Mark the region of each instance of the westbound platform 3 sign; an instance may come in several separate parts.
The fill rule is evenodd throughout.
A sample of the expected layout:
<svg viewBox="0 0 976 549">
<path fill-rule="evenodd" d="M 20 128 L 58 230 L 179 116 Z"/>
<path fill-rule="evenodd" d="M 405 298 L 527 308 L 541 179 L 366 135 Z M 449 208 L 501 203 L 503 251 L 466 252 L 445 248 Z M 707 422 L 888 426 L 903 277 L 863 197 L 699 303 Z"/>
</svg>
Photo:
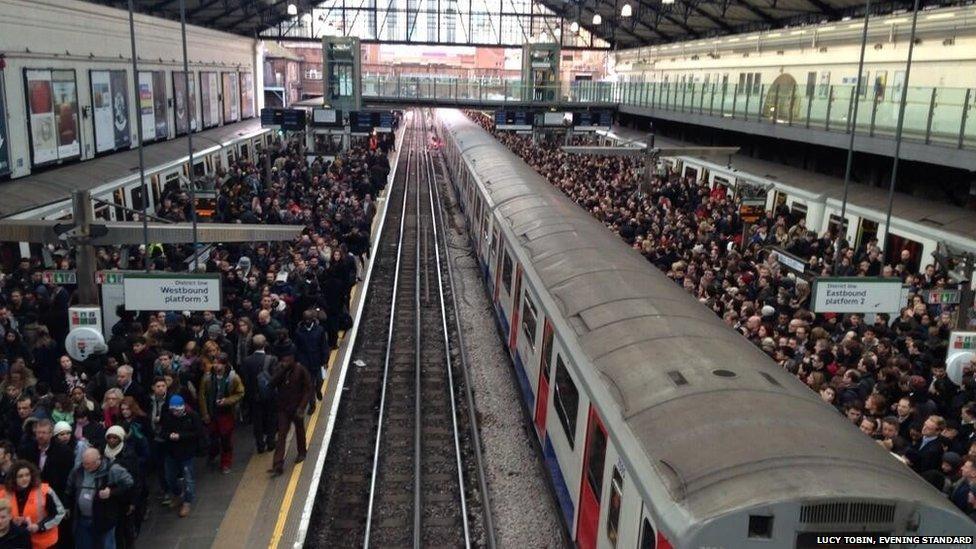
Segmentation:
<svg viewBox="0 0 976 549">
<path fill-rule="evenodd" d="M 127 274 L 123 280 L 126 309 L 132 311 L 216 311 L 220 309 L 221 299 L 221 287 L 219 275 L 159 274 Z"/>
<path fill-rule="evenodd" d="M 842 277 L 835 278 L 820 278 L 815 280 L 812 297 L 813 311 L 819 313 L 897 313 L 905 303 L 901 280 L 896 278 Z"/>
</svg>

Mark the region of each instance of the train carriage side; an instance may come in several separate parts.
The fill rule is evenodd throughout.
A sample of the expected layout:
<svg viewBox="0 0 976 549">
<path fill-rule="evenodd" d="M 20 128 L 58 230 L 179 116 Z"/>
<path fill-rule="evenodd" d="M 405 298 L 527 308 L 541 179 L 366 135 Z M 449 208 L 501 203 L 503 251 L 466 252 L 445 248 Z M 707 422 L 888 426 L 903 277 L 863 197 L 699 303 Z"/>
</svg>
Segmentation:
<svg viewBox="0 0 976 549">
<path fill-rule="evenodd" d="M 538 298 L 534 332 L 542 342 L 519 348 L 520 328 L 507 337 L 512 353 L 537 370 L 532 415 L 570 532 L 579 547 L 639 546 L 646 547 L 731 547 L 804 546 L 810 533 L 850 531 L 849 519 L 890 507 L 897 510 L 882 527 L 885 532 L 949 533 L 951 529 L 971 531 L 973 527 L 916 477 L 824 407 L 796 381 L 778 369 L 662 276 L 650 274 L 645 262 L 539 177 L 524 171 L 522 188 L 492 184 L 505 169 L 499 165 L 489 173 L 479 172 L 478 162 L 469 162 L 470 182 L 486 200 L 498 201 L 493 214 L 500 236 L 496 259 L 489 256 L 505 286 L 522 282 L 522 290 L 501 295 L 499 310 L 509 315 L 502 325 L 522 327 L 510 317 L 525 312 L 525 297 Z M 815 469 L 802 456 L 833 460 L 847 451 L 857 457 L 849 461 L 854 479 L 837 479 L 834 471 L 806 484 L 788 477 L 797 467 Z M 486 133 L 456 113 L 445 113 L 442 121 L 458 141 L 477 140 Z M 708 412 L 714 393 L 739 405 L 760 394 L 761 405 Z M 845 519 L 831 523 L 809 523 L 823 507 L 848 509 Z M 535 219 L 532 211 L 547 199 L 563 230 L 554 229 L 543 219 Z M 783 485 L 768 487 L 759 475 L 742 474 L 755 461 Z M 819 435 L 804 445 L 789 435 L 805 428 Z M 812 408 L 790 417 L 788 404 L 799 398 Z M 675 436 L 673 425 L 690 425 L 701 433 Z M 779 442 L 766 449 L 757 440 L 767 433 Z M 757 376 L 769 384 L 756 390 L 745 376 Z M 495 153 L 525 167 L 499 144 Z M 768 409 L 783 413 L 771 423 L 765 416 Z M 646 335 L 665 334 L 658 342 Z M 894 487 L 880 494 L 878 486 Z"/>
</svg>

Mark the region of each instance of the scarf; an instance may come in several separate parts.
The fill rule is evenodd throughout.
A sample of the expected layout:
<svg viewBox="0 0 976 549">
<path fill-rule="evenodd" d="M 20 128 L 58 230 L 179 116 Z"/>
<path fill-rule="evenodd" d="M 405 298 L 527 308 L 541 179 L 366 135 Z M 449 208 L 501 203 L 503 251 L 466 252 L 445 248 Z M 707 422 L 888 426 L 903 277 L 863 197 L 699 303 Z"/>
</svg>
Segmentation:
<svg viewBox="0 0 976 549">
<path fill-rule="evenodd" d="M 117 455 L 123 451 L 125 444 L 123 440 L 117 447 L 113 448 L 107 444 L 105 445 L 104 455 L 108 458 L 114 461 Z"/>
</svg>

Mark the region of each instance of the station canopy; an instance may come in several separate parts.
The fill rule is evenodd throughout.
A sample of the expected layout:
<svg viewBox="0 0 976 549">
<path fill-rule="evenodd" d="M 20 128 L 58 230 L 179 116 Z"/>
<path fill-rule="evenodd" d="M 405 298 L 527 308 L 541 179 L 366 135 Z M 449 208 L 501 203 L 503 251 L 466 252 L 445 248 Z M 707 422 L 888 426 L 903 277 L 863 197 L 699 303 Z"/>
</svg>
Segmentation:
<svg viewBox="0 0 976 549">
<path fill-rule="evenodd" d="M 188 23 L 234 33 L 277 40 L 307 40 L 329 35 L 357 36 L 363 40 L 387 43 L 518 46 L 531 41 L 558 41 L 565 47 L 608 49 L 634 47 L 837 20 L 864 15 L 865 0 L 325 0 L 185 0 Z M 134 0 L 137 11 L 178 21 L 180 0 Z M 886 13 L 913 7 L 912 0 L 874 1 L 872 11 Z M 129 0 L 90 0 L 125 10 Z M 922 6 L 961 3 L 965 0 L 924 0 Z"/>
</svg>

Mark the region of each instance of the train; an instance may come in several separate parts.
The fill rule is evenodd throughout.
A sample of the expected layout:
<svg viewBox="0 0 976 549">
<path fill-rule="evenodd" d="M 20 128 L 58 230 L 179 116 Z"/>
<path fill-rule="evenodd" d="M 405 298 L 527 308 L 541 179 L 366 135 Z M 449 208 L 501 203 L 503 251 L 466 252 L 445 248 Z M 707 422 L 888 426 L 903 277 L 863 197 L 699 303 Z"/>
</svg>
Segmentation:
<svg viewBox="0 0 976 549">
<path fill-rule="evenodd" d="M 728 549 L 817 546 L 820 535 L 975 536 L 976 526 L 932 487 L 836 413 L 815 394 L 690 296 L 461 112 L 442 109 L 435 112 L 443 155 L 515 374 L 525 413 L 530 417 L 568 536 L 581 549 L 622 547 Z M 950 539 L 946 547 L 970 547 L 971 536 Z"/>
</svg>

